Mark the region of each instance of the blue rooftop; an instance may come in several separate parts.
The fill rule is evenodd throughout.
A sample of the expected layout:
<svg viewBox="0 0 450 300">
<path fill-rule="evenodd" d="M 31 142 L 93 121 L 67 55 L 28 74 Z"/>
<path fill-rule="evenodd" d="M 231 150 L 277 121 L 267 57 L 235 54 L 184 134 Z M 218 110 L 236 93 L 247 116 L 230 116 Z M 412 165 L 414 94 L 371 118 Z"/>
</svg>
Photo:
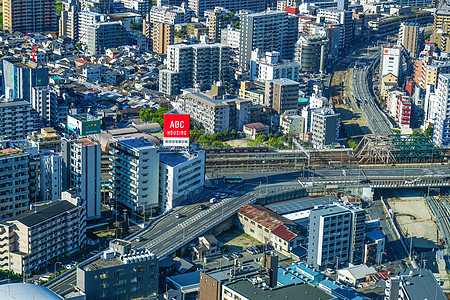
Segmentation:
<svg viewBox="0 0 450 300">
<path fill-rule="evenodd" d="M 381 230 L 373 230 L 375 231 L 366 232 L 366 237 L 371 239 L 374 240 L 378 240 L 386 238 Z"/>
<path fill-rule="evenodd" d="M 282 268 L 278 268 L 278 275 L 277 280 L 279 285 L 280 284 L 284 286 L 294 284 L 305 283 L 306 281 L 301 279 L 299 276 L 297 276 L 290 272 Z"/>
<path fill-rule="evenodd" d="M 140 138 L 132 137 L 127 137 L 125 138 L 118 138 L 118 141 L 122 144 L 131 148 L 139 148 L 152 147 L 156 145 L 143 137 Z"/>
<path fill-rule="evenodd" d="M 160 161 L 170 166 L 170 167 L 174 167 L 187 161 L 190 159 L 188 155 L 181 153 L 167 153 L 161 152 L 160 155 Z"/>
</svg>

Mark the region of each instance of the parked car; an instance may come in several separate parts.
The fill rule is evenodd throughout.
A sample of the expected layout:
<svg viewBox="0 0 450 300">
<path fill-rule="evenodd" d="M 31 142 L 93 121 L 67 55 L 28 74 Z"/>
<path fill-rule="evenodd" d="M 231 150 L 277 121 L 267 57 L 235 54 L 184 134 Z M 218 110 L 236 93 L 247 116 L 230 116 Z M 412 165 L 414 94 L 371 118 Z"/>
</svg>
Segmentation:
<svg viewBox="0 0 450 300">
<path fill-rule="evenodd" d="M 202 204 L 202 206 L 201 204 L 198 208 L 198 210 L 202 210 L 206 209 L 206 206 Z"/>
<path fill-rule="evenodd" d="M 226 254 L 225 254 L 221 256 L 223 257 L 223 258 L 229 261 L 233 259 L 230 255 Z"/>
<path fill-rule="evenodd" d="M 243 257 L 242 254 L 235 252 L 231 254 L 232 257 L 237 258 L 242 258 Z"/>
<path fill-rule="evenodd" d="M 210 203 L 213 204 L 218 202 L 217 198 L 214 197 L 210 199 Z"/>
<path fill-rule="evenodd" d="M 47 281 L 52 277 L 49 275 L 44 275 L 40 277 L 39 280 L 42 281 Z"/>
<path fill-rule="evenodd" d="M 183 216 L 181 213 L 177 213 L 175 216 L 177 219 L 184 217 Z"/>
</svg>

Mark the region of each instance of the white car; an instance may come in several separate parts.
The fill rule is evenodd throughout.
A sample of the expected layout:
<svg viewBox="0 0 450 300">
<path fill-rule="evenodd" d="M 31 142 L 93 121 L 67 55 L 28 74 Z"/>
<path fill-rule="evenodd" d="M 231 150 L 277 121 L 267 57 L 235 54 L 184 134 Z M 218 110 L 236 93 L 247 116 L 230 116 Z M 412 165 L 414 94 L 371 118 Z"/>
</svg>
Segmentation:
<svg viewBox="0 0 450 300">
<path fill-rule="evenodd" d="M 42 281 L 47 281 L 52 277 L 49 275 L 44 275 L 40 277 L 39 280 Z"/>
<path fill-rule="evenodd" d="M 211 204 L 217 203 L 218 202 L 217 198 L 211 198 L 210 201 Z"/>
</svg>

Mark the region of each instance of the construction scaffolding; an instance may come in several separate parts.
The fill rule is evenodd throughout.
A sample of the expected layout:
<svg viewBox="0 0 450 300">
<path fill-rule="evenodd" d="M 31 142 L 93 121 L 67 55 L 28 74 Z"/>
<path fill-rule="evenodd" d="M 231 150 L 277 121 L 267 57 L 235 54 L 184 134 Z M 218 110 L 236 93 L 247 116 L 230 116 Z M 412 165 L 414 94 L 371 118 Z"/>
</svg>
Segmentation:
<svg viewBox="0 0 450 300">
<path fill-rule="evenodd" d="M 359 142 L 357 149 L 359 149 L 356 156 L 361 164 L 401 164 L 424 163 L 433 163 L 442 162 L 443 157 L 440 151 L 434 146 L 429 138 L 420 134 L 405 135 L 399 134 L 395 134 L 384 136 L 374 135 L 367 135 Z"/>
</svg>

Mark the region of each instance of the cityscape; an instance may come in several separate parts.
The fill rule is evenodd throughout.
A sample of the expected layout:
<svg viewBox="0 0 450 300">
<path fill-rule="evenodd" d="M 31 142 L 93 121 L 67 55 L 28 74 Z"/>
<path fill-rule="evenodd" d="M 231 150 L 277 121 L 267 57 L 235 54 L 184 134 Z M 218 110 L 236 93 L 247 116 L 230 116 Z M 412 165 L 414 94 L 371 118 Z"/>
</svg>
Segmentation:
<svg viewBox="0 0 450 300">
<path fill-rule="evenodd" d="M 320 300 L 450 300 L 450 2 L 423 0 L 220 0 L 7 0 L 0 5 L 0 300 L 135 300 Z"/>
</svg>

